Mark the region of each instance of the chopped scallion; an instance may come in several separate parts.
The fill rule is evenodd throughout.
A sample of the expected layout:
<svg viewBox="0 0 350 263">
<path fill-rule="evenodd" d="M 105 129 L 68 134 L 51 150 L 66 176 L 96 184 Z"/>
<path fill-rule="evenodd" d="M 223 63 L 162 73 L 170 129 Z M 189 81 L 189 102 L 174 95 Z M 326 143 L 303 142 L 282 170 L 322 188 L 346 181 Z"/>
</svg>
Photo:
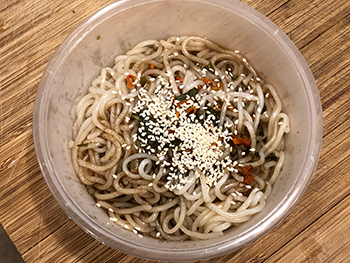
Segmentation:
<svg viewBox="0 0 350 263">
<path fill-rule="evenodd" d="M 183 100 L 187 99 L 187 96 L 192 97 L 196 95 L 199 91 L 197 88 L 192 88 L 191 90 L 187 91 L 187 92 L 177 96 L 175 96 L 175 99 L 179 101 L 183 101 Z"/>
<path fill-rule="evenodd" d="M 143 119 L 139 116 L 135 114 L 132 114 L 131 117 L 141 122 L 142 120 Z"/>
<path fill-rule="evenodd" d="M 141 86 L 144 86 L 147 82 L 147 78 L 143 76 L 140 78 L 140 82 Z"/>
<path fill-rule="evenodd" d="M 264 187 L 262 190 L 262 192 L 266 193 L 264 192 L 266 191 L 268 186 L 267 182 L 266 181 Z"/>
</svg>

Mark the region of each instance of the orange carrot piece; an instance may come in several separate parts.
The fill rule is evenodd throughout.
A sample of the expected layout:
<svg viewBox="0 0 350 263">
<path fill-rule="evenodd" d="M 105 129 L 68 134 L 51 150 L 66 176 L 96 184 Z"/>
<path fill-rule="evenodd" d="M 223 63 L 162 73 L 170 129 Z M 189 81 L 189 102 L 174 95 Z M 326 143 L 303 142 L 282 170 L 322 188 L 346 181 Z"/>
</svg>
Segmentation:
<svg viewBox="0 0 350 263">
<path fill-rule="evenodd" d="M 244 182 L 246 184 L 251 184 L 252 183 L 254 179 L 254 175 L 249 175 L 245 176 L 243 183 Z"/>
<path fill-rule="evenodd" d="M 154 63 L 153 65 L 152 63 L 149 67 L 149 69 L 154 69 L 155 67 Z"/>
<path fill-rule="evenodd" d="M 248 165 L 250 166 L 246 166 L 242 168 L 242 174 L 245 176 L 251 175 L 249 174 L 251 173 L 253 169 L 252 170 L 252 166 Z"/>
<path fill-rule="evenodd" d="M 177 80 L 181 82 L 185 81 L 183 80 L 185 79 L 178 77 L 180 76 L 176 76 L 175 80 Z"/>
<path fill-rule="evenodd" d="M 220 88 L 221 87 L 211 86 L 210 89 L 213 90 L 219 90 Z"/>
<path fill-rule="evenodd" d="M 187 115 L 193 112 L 195 114 L 197 110 L 198 109 L 194 106 L 190 107 L 190 108 L 186 110 L 186 113 Z"/>
<path fill-rule="evenodd" d="M 233 111 L 234 107 L 231 105 L 230 104 L 227 108 L 228 110 Z"/>
<path fill-rule="evenodd" d="M 234 144 L 237 145 L 238 145 L 242 144 L 246 146 L 250 146 L 251 144 L 251 140 L 249 138 L 245 138 L 239 137 L 238 138 L 234 138 L 232 139 Z"/>
<path fill-rule="evenodd" d="M 130 77 L 133 81 L 134 79 L 135 81 L 136 77 L 130 74 L 129 75 L 128 74 L 126 78 L 128 85 L 128 86 L 131 90 L 133 88 L 133 84 L 130 79 Z"/>
<path fill-rule="evenodd" d="M 180 113 L 177 111 L 176 112 L 176 117 L 179 118 Z"/>
<path fill-rule="evenodd" d="M 220 82 L 215 82 L 209 78 L 207 77 L 202 77 L 201 79 L 204 83 L 209 85 L 211 90 L 218 90 L 222 88 L 223 86 L 224 85 Z"/>
<path fill-rule="evenodd" d="M 177 106 L 179 106 L 185 103 L 188 103 L 186 102 L 190 99 L 187 99 L 183 100 L 178 103 L 177 102 Z"/>
<path fill-rule="evenodd" d="M 201 79 L 205 84 L 209 84 L 208 83 L 210 84 L 214 82 L 209 78 L 207 77 L 202 77 Z"/>
</svg>

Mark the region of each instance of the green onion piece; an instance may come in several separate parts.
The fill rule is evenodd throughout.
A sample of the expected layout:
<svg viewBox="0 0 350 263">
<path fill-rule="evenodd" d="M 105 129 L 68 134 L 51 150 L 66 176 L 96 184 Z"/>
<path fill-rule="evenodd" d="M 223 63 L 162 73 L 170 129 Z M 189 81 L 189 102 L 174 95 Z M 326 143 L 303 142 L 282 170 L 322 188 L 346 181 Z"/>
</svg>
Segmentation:
<svg viewBox="0 0 350 263">
<path fill-rule="evenodd" d="M 219 119 L 220 117 L 220 111 L 213 110 L 215 109 L 211 107 L 208 108 L 208 109 L 211 113 L 212 114 L 214 115 L 216 119 Z"/>
<path fill-rule="evenodd" d="M 79 144 L 76 146 L 81 147 L 87 147 L 88 145 L 88 143 L 83 143 L 85 144 Z"/>
<path fill-rule="evenodd" d="M 249 105 L 249 103 L 244 103 L 244 107 L 243 107 L 246 111 L 248 109 Z"/>
<path fill-rule="evenodd" d="M 175 96 L 175 99 L 179 101 L 183 101 L 183 100 L 187 99 L 187 96 L 192 97 L 196 95 L 199 91 L 197 88 L 193 88 L 187 92 L 177 96 Z"/>
<path fill-rule="evenodd" d="M 265 180 L 265 184 L 263 190 L 262 188 L 262 192 L 266 193 L 264 192 L 268 189 L 267 188 L 268 185 L 266 181 Z"/>
<path fill-rule="evenodd" d="M 277 161 L 278 158 L 276 157 L 274 153 L 269 154 L 266 158 L 266 161 Z"/>
<path fill-rule="evenodd" d="M 231 154 L 234 155 L 236 154 L 237 150 L 237 149 L 233 147 L 231 151 Z"/>
<path fill-rule="evenodd" d="M 232 126 L 230 127 L 232 134 L 234 134 L 235 128 L 236 127 Z"/>
<path fill-rule="evenodd" d="M 258 135 L 263 137 L 264 135 L 264 131 L 262 130 L 258 132 Z"/>
<path fill-rule="evenodd" d="M 141 86 L 144 86 L 147 82 L 147 78 L 143 76 L 143 77 L 140 78 L 140 82 Z"/>
<path fill-rule="evenodd" d="M 139 116 L 135 114 L 132 114 L 131 117 L 141 122 L 142 120 L 143 119 Z"/>
<path fill-rule="evenodd" d="M 99 35 L 95 38 L 98 40 L 102 39 L 101 38 L 101 36 Z"/>
<path fill-rule="evenodd" d="M 214 67 L 212 63 L 211 64 L 211 60 L 208 65 L 204 67 L 208 70 L 214 70 Z"/>
<path fill-rule="evenodd" d="M 175 140 L 171 141 L 172 144 L 176 146 L 179 146 L 182 142 L 180 139 L 176 138 Z"/>
<path fill-rule="evenodd" d="M 197 110 L 196 114 L 198 117 L 204 115 L 205 115 L 205 110 L 204 109 L 201 109 Z"/>
</svg>

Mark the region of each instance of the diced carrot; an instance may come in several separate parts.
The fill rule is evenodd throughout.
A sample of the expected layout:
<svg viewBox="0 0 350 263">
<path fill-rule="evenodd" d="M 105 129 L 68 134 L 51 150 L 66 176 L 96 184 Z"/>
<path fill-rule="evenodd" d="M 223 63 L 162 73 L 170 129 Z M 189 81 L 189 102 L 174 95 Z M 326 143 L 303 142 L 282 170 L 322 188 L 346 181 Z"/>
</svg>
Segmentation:
<svg viewBox="0 0 350 263">
<path fill-rule="evenodd" d="M 180 114 L 179 111 L 176 111 L 176 116 L 178 119 Z"/>
<path fill-rule="evenodd" d="M 185 81 L 183 80 L 185 79 L 178 77 L 180 76 L 176 76 L 175 80 L 177 80 L 181 82 Z"/>
<path fill-rule="evenodd" d="M 245 176 L 243 183 L 244 182 L 246 184 L 251 184 L 252 183 L 254 179 L 254 175 L 249 175 Z"/>
<path fill-rule="evenodd" d="M 149 67 L 149 69 L 154 69 L 155 67 L 154 63 L 153 65 L 152 63 Z"/>
<path fill-rule="evenodd" d="M 223 84 L 220 82 L 215 82 L 209 78 L 207 77 L 202 77 L 201 79 L 204 83 L 209 85 L 211 90 L 218 90 L 222 88 Z"/>
<path fill-rule="evenodd" d="M 234 144 L 237 145 L 238 145 L 242 144 L 246 146 L 250 146 L 251 144 L 251 140 L 249 138 L 245 138 L 239 137 L 238 138 L 234 138 L 232 139 Z"/>
<path fill-rule="evenodd" d="M 242 174 L 245 176 L 251 175 L 249 174 L 251 173 L 253 169 L 252 170 L 252 166 L 248 165 L 250 166 L 246 166 L 242 168 Z"/>
<path fill-rule="evenodd" d="M 221 88 L 217 86 L 211 86 L 210 89 L 213 90 L 219 90 Z"/>
<path fill-rule="evenodd" d="M 214 82 L 209 78 L 207 77 L 202 77 L 201 79 L 205 84 L 209 84 L 208 83 L 210 84 Z"/>
<path fill-rule="evenodd" d="M 230 104 L 227 108 L 228 110 L 233 111 L 234 107 L 231 105 Z"/>
<path fill-rule="evenodd" d="M 188 103 L 186 102 L 190 99 L 187 99 L 183 100 L 178 103 L 177 102 L 177 106 L 179 106 L 185 103 Z"/>
<path fill-rule="evenodd" d="M 195 114 L 197 110 L 198 109 L 194 106 L 190 107 L 190 108 L 186 110 L 186 113 L 187 115 L 193 112 Z"/>
<path fill-rule="evenodd" d="M 133 88 L 133 84 L 130 79 L 130 77 L 133 81 L 134 79 L 135 81 L 136 77 L 130 74 L 129 75 L 128 74 L 126 78 L 128 85 L 128 86 L 131 90 Z"/>
</svg>

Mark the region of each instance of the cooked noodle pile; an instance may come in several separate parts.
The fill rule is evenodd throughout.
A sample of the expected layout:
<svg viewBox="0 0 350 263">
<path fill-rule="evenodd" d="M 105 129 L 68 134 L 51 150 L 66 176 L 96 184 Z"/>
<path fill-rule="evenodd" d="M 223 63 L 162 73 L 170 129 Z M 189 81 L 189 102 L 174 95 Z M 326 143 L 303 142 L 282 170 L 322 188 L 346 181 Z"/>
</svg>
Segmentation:
<svg viewBox="0 0 350 263">
<path fill-rule="evenodd" d="M 102 68 L 100 76 L 93 81 L 88 93 L 79 102 L 76 109 L 77 117 L 74 126 L 74 141 L 70 143 L 74 168 L 81 181 L 96 201 L 96 205 L 107 212 L 111 220 L 122 227 L 135 233 L 168 240 L 206 239 L 221 236 L 224 230 L 247 221 L 264 208 L 272 186 L 280 174 L 285 159 L 283 135 L 289 132 L 289 118 L 282 110 L 282 104 L 273 86 L 261 80 L 239 51 L 227 50 L 204 38 L 196 37 L 172 37 L 167 40 L 147 40 L 138 44 L 124 55 L 116 56 L 114 68 Z"/>
</svg>

